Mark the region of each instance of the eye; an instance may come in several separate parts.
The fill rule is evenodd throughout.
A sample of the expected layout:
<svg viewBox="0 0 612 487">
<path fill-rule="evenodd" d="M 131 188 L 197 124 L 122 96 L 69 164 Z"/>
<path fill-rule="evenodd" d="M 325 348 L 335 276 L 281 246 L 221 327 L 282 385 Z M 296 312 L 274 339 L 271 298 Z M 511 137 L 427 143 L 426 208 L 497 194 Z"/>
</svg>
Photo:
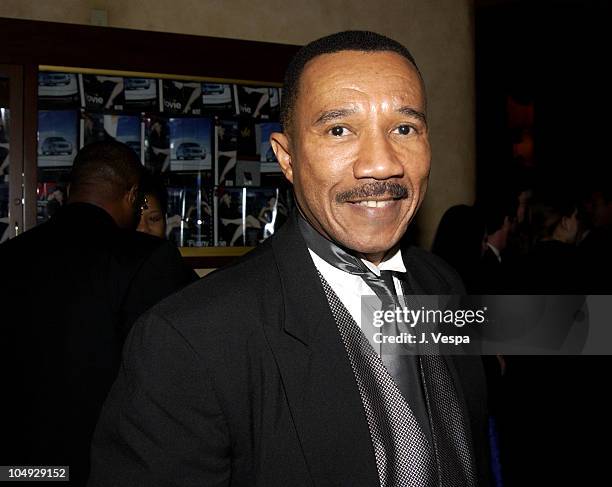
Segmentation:
<svg viewBox="0 0 612 487">
<path fill-rule="evenodd" d="M 336 137 L 340 137 L 348 135 L 349 131 L 344 127 L 340 126 L 334 126 L 328 131 L 331 135 Z"/>
<path fill-rule="evenodd" d="M 162 218 L 161 214 L 157 213 L 149 216 L 149 222 L 152 223 L 157 223 L 161 221 L 162 219 Z"/>
<path fill-rule="evenodd" d="M 416 130 L 411 125 L 403 124 L 401 125 L 400 125 L 392 132 L 397 133 L 400 135 L 410 135 Z"/>
</svg>

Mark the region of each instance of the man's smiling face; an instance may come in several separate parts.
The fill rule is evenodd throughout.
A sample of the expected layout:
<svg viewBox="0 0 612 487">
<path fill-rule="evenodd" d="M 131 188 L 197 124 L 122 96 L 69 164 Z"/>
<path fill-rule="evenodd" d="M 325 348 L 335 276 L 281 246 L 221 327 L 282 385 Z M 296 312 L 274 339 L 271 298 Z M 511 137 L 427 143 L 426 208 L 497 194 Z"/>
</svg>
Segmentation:
<svg viewBox="0 0 612 487">
<path fill-rule="evenodd" d="M 415 67 L 401 55 L 388 51 L 369 52 L 355 51 L 342 51 L 336 53 L 320 55 L 308 62 L 301 77 L 291 125 L 285 134 L 272 134 L 272 145 L 286 177 L 293 183 L 299 207 L 310 222 L 321 234 L 347 248 L 377 260 L 398 242 L 421 204 L 427 185 L 431 158 L 425 114 L 425 97 L 421 79 Z"/>
</svg>

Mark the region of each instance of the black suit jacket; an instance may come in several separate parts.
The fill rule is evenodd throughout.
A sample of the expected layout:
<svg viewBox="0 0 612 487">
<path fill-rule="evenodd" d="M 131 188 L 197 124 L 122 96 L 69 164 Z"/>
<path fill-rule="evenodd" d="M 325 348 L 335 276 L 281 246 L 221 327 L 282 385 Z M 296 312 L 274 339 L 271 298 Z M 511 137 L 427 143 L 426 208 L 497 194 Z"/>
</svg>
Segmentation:
<svg viewBox="0 0 612 487">
<path fill-rule="evenodd" d="M 580 244 L 578 248 L 580 263 L 587 274 L 584 285 L 586 289 L 584 292 L 592 294 L 612 294 L 612 280 L 610 277 L 612 274 L 612 225 L 591 230 Z"/>
<path fill-rule="evenodd" d="M 9 410 L 1 418 L 2 459 L 6 464 L 25 465 L 70 465 L 73 485 L 84 485 L 87 478 L 90 440 L 102 405 L 118 369 L 122 343 L 131 325 L 142 312 L 197 277 L 184 263 L 175 246 L 163 240 L 133 231 L 122 231 L 104 210 L 92 205 L 76 203 L 68 205 L 49 221 L 0 246 L 1 292 L 4 314 L 0 328 L 3 366 L 0 371 L 3 387 L 3 406 Z"/>
<path fill-rule="evenodd" d="M 121 371 L 105 405 L 93 440 L 91 486 L 292 486 L 377 486 L 379 482 L 368 426 L 353 372 L 313 263 L 293 218 L 273 237 L 232 267 L 216 272 L 159 304 L 137 322 L 125 346 Z M 464 357 L 461 365 L 455 364 L 453 371 L 458 377 L 471 424 L 482 479 L 488 476 L 483 375 L 479 358 Z M 451 293 L 460 283 L 446 265 L 429 254 L 414 247 L 403 255 L 413 280 L 426 292 Z"/>
<path fill-rule="evenodd" d="M 470 293 L 477 294 L 502 294 L 507 290 L 509 286 L 507 268 L 505 260 L 500 261 L 491 249 L 487 248 L 481 260 L 479 267 L 479 277 L 477 280 L 477 285 L 472 289 L 470 289 Z"/>
</svg>

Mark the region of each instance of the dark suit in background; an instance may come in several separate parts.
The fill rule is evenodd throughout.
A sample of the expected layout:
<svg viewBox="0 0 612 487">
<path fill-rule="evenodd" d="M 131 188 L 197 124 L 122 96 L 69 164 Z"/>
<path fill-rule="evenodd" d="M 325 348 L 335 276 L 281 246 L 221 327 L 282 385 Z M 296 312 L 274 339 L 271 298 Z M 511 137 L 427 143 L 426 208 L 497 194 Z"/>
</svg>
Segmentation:
<svg viewBox="0 0 612 487">
<path fill-rule="evenodd" d="M 529 485 L 595 485 L 607 476 L 607 448 L 598 447 L 598 438 L 608 438 L 610 433 L 608 392 L 601 385 L 610 371 L 610 357 L 600 356 L 561 355 L 557 356 L 536 355 L 526 356 L 513 355 L 506 357 L 507 371 L 503 379 L 503 421 L 501 421 L 502 457 L 506 483 L 509 487 Z M 590 288 L 590 271 L 582 263 L 577 246 L 556 240 L 545 240 L 535 244 L 530 253 L 518 260 L 513 267 L 512 287 L 514 293 L 537 295 L 567 295 L 567 300 L 572 300 L 570 296 L 586 294 Z M 549 342 L 553 345 L 560 336 L 564 340 L 570 330 L 564 329 L 565 323 L 559 323 L 558 334 L 550 334 Z M 577 321 L 574 327 L 586 326 L 581 331 L 586 339 L 588 332 L 587 321 Z M 580 349 L 569 348 L 578 354 Z"/>
<path fill-rule="evenodd" d="M 102 403 L 116 375 L 123 340 L 136 318 L 151 306 L 198 277 L 183 262 L 176 248 L 166 241 L 141 233 L 120 229 L 106 211 L 87 203 L 74 203 L 66 206 L 51 220 L 0 246 L 0 264 L 4 313 L 1 327 L 2 357 L 6 361 L 2 367 L 3 401 L 8 410 L 2 417 L 2 460 L 8 465 L 70 465 L 74 485 L 84 485 L 87 476 L 89 444 Z"/>
<path fill-rule="evenodd" d="M 593 294 L 612 294 L 612 226 L 593 228 L 578 246 L 580 257 L 580 262 L 587 274 L 588 272 L 586 289 Z"/>
<path fill-rule="evenodd" d="M 275 236 L 230 268 L 215 273 L 162 302 L 138 321 L 126 343 L 121 370 L 106 402 L 93 440 L 91 486 L 135 487 L 172 486 L 280 486 L 379 486 L 379 479 L 366 416 L 351 366 L 315 267 L 293 217 Z M 488 455 L 484 377 L 479 357 L 448 357 L 471 429 L 480 485 L 488 485 Z M 463 288 L 456 274 L 437 257 L 413 247 L 402 254 L 414 288 L 423 293 L 453 294 Z"/>
<path fill-rule="evenodd" d="M 506 264 L 504 260 L 500 260 L 489 246 L 483 256 L 479 266 L 479 274 L 478 285 L 471 292 L 475 294 L 479 293 L 484 294 L 502 294 L 507 290 L 509 285 L 508 278 L 508 273 Z"/>
</svg>

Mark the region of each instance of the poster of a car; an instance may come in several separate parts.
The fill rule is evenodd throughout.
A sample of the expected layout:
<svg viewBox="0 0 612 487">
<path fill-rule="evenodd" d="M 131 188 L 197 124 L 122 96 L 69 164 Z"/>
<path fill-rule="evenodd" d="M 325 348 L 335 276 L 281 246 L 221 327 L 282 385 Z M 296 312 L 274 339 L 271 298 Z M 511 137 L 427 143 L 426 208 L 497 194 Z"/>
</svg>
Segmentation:
<svg viewBox="0 0 612 487">
<path fill-rule="evenodd" d="M 171 115 L 201 115 L 203 107 L 202 102 L 202 83 L 195 81 L 171 80 L 163 80 L 162 85 L 161 106 L 164 113 Z"/>
<path fill-rule="evenodd" d="M 227 116 L 235 114 L 235 104 L 233 98 L 234 91 L 232 85 L 226 84 L 202 83 L 202 99 L 204 112 L 213 114 Z"/>
<path fill-rule="evenodd" d="M 82 74 L 83 91 L 83 105 L 87 110 L 96 111 L 119 111 L 123 110 L 125 105 L 124 82 L 124 78 L 112 76 Z"/>
<path fill-rule="evenodd" d="M 40 109 L 64 109 L 79 108 L 80 102 L 78 83 L 78 79 L 76 74 L 56 72 L 39 72 L 38 77 L 38 104 Z"/>
<path fill-rule="evenodd" d="M 114 133 L 114 138 L 120 142 L 124 143 L 134 150 L 140 159 L 141 157 L 141 136 L 142 132 L 141 127 L 141 121 L 139 116 L 130 116 L 122 115 L 120 116 L 108 115 L 104 117 L 109 117 L 111 118 L 112 136 Z"/>
<path fill-rule="evenodd" d="M 78 112 L 65 110 L 60 111 L 50 110 L 42 110 L 38 112 L 38 167 L 48 167 L 71 166 L 78 147 Z"/>
<path fill-rule="evenodd" d="M 212 135 L 212 120 L 208 118 L 172 118 L 169 120 L 170 132 L 170 167 L 171 171 L 187 171 L 212 170 L 212 145 L 211 141 Z"/>
<path fill-rule="evenodd" d="M 158 106 L 157 89 L 157 80 L 149 78 L 124 78 L 124 85 L 125 107 L 126 110 L 157 110 Z"/>
</svg>

